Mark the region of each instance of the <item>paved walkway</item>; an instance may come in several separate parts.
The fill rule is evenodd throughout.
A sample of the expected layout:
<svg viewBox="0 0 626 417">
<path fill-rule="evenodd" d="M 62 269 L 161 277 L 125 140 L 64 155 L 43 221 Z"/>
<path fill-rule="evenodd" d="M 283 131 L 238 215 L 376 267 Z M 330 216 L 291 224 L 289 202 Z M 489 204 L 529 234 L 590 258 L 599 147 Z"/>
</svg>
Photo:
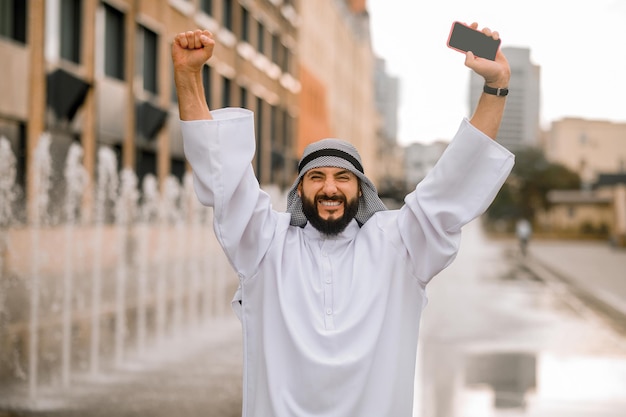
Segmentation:
<svg viewBox="0 0 626 417">
<path fill-rule="evenodd" d="M 605 242 L 551 241 L 533 240 L 530 244 L 526 265 L 540 276 L 547 274 L 569 284 L 573 292 L 583 297 L 585 301 L 595 303 L 605 311 L 626 324 L 626 249 L 613 248 Z"/>
<path fill-rule="evenodd" d="M 156 352 L 137 360 L 130 361 L 116 371 L 109 371 L 101 377 L 81 376 L 72 381 L 71 389 L 64 392 L 60 389 L 39 389 L 37 402 L 27 403 L 28 394 L 0 392 L 0 417 L 200 417 L 241 417 L 242 368 L 241 326 L 234 317 L 210 323 L 194 334 L 162 347 Z M 9 398 L 22 399 L 10 403 Z"/>
<path fill-rule="evenodd" d="M 71 392 L 40 392 L 40 400 L 35 404 L 6 404 L 0 392 L 0 417 L 146 417 L 178 416 L 183 417 L 238 417 L 241 412 L 241 331 L 235 317 L 216 322 L 196 333 L 200 334 L 163 349 L 158 353 L 134 362 L 100 379 L 86 378 L 73 382 Z M 523 261 L 524 265 L 542 278 L 550 277 L 568 283 L 576 292 L 590 300 L 607 306 L 626 323 L 626 249 L 612 249 L 607 243 L 589 242 L 571 242 L 534 240 L 530 242 L 529 253 Z"/>
</svg>

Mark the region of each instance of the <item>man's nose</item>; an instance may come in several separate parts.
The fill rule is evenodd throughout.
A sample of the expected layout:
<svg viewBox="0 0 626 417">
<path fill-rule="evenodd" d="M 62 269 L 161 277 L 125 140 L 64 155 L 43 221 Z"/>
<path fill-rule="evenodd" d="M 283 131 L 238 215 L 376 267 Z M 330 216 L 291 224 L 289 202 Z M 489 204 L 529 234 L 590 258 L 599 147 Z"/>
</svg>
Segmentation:
<svg viewBox="0 0 626 417">
<path fill-rule="evenodd" d="M 336 181 L 333 178 L 329 178 L 325 180 L 323 189 L 326 194 L 330 196 L 336 193 L 337 189 L 336 185 Z"/>
</svg>

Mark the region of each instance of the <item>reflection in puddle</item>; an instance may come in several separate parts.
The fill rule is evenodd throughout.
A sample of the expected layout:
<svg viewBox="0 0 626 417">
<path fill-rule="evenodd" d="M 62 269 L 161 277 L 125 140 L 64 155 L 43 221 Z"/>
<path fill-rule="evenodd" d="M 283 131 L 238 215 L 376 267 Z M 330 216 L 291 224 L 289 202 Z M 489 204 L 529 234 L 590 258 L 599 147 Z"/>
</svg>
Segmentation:
<svg viewBox="0 0 626 417">
<path fill-rule="evenodd" d="M 500 416 L 553 417 L 557 416 L 578 417 L 604 417 L 623 416 L 626 409 L 626 359 L 614 357 L 566 356 L 549 353 L 541 353 L 537 356 L 530 353 L 490 353 L 470 354 L 465 357 L 464 384 L 457 398 L 456 415 L 460 417 L 495 417 Z"/>
<path fill-rule="evenodd" d="M 536 359 L 534 354 L 520 353 L 496 353 L 494 354 L 480 354 L 467 357 L 465 363 L 465 385 L 469 386 L 478 385 L 485 385 L 490 386 L 494 394 L 494 408 L 526 408 L 526 393 L 536 387 Z"/>
</svg>

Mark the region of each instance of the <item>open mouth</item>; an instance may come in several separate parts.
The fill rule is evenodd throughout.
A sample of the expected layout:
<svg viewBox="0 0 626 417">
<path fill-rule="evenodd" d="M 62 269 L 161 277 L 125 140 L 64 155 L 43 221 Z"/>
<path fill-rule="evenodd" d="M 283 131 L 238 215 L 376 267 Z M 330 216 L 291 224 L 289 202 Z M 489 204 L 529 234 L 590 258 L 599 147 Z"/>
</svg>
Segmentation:
<svg viewBox="0 0 626 417">
<path fill-rule="evenodd" d="M 317 202 L 318 206 L 318 214 L 327 213 L 322 217 L 330 216 L 332 217 L 341 215 L 344 206 L 342 198 L 333 198 L 329 199 L 325 198 L 318 198 Z"/>
</svg>

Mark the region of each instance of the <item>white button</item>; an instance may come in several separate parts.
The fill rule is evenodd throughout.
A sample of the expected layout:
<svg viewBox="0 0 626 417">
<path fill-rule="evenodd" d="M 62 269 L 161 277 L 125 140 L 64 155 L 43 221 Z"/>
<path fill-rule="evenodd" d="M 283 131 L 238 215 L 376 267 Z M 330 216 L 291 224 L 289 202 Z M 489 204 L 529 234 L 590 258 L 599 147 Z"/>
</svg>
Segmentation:
<svg viewBox="0 0 626 417">
<path fill-rule="evenodd" d="M 322 252 L 322 256 L 325 257 L 329 256 L 328 255 L 326 252 Z"/>
<path fill-rule="evenodd" d="M 327 277 L 325 281 L 327 283 L 331 283 L 331 278 L 329 277 Z"/>
<path fill-rule="evenodd" d="M 332 309 L 331 308 L 327 308 L 326 310 L 326 314 L 329 315 L 333 314 L 332 313 Z"/>
</svg>

